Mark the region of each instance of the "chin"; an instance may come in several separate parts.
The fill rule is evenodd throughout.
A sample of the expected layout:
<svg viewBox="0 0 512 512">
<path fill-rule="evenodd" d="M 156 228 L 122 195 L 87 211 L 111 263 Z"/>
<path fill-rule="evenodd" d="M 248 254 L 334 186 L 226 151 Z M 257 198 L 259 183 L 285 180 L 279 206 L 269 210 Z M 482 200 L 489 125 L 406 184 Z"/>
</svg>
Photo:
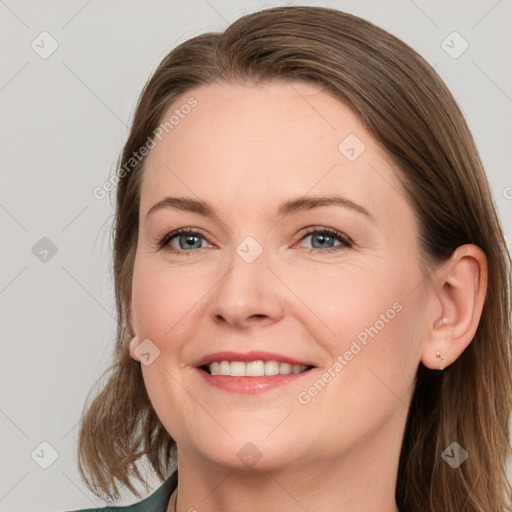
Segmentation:
<svg viewBox="0 0 512 512">
<path fill-rule="evenodd" d="M 298 452 L 299 434 L 295 437 L 286 430 L 282 438 L 276 435 L 274 440 L 270 438 L 275 435 L 265 438 L 267 434 L 259 436 L 251 432 L 240 434 L 231 433 L 234 438 L 230 438 L 227 434 L 223 435 L 223 439 L 206 439 L 196 450 L 202 453 L 203 457 L 210 460 L 214 464 L 222 466 L 231 470 L 256 472 L 267 471 L 273 471 L 291 463 L 296 462 L 305 457 Z"/>
</svg>

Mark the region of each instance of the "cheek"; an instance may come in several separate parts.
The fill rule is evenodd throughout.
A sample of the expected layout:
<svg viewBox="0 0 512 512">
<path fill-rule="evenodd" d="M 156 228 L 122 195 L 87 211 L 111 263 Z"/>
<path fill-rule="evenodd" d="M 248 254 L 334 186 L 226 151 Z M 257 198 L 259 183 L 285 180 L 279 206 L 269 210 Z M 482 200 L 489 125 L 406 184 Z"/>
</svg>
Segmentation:
<svg viewBox="0 0 512 512">
<path fill-rule="evenodd" d="M 348 261 L 334 267 L 317 265 L 315 269 L 306 269 L 302 272 L 290 271 L 284 279 L 300 300 L 304 306 L 303 321 L 307 319 L 310 326 L 314 326 L 311 335 L 320 342 L 329 340 L 330 348 L 329 352 L 333 353 L 344 349 L 346 342 L 355 338 L 361 333 L 360 339 L 364 339 L 365 328 L 369 328 L 376 323 L 379 331 L 393 319 L 400 307 L 395 304 L 400 298 L 400 280 L 396 276 L 393 268 L 385 265 L 385 261 L 376 258 L 364 265 Z M 384 321 L 380 318 L 384 314 Z"/>
<path fill-rule="evenodd" d="M 319 266 L 314 272 L 302 272 L 300 279 L 290 273 L 287 278 L 293 290 L 307 305 L 301 318 L 310 330 L 311 336 L 329 357 L 328 365 L 333 364 L 341 355 L 344 369 L 333 372 L 345 376 L 335 380 L 344 389 L 359 392 L 363 389 L 373 390 L 375 386 L 384 387 L 371 370 L 400 393 L 405 395 L 416 372 L 420 353 L 420 344 L 425 327 L 423 320 L 424 299 L 419 288 L 413 294 L 414 284 L 421 282 L 421 273 L 412 260 L 408 263 L 404 261 L 399 265 L 375 257 L 369 265 L 346 264 L 333 269 L 323 269 Z"/>
<path fill-rule="evenodd" d="M 186 323 L 187 314 L 193 314 L 193 308 L 198 305 L 205 292 L 204 281 L 200 275 L 178 268 L 151 268 L 143 262 L 136 266 L 134 270 L 132 293 L 132 305 L 134 325 L 138 335 L 151 339 L 158 345 L 169 336 L 174 337 Z"/>
<path fill-rule="evenodd" d="M 194 307 L 198 307 L 205 291 L 201 285 L 203 281 L 197 273 L 184 271 L 183 269 L 155 266 L 148 261 L 141 260 L 137 263 L 134 269 L 132 289 L 132 306 L 134 325 L 137 335 L 142 339 L 150 339 L 159 349 L 159 354 L 150 365 L 141 365 L 145 386 L 154 409 L 168 432 L 177 441 L 186 440 L 186 418 L 195 417 L 194 403 L 180 382 L 182 378 L 179 365 L 187 341 L 192 334 L 193 325 L 190 321 L 198 311 Z"/>
</svg>

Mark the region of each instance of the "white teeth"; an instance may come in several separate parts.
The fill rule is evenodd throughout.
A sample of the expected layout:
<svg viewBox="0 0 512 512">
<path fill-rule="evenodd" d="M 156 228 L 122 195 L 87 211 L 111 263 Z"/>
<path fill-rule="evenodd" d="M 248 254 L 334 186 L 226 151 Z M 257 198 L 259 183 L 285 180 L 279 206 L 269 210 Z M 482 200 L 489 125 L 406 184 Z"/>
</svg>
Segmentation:
<svg viewBox="0 0 512 512">
<path fill-rule="evenodd" d="M 292 373 L 292 365 L 291 365 L 288 363 L 280 363 L 279 368 L 279 373 L 282 374 L 288 374 Z"/>
<path fill-rule="evenodd" d="M 306 370 L 306 365 L 292 365 L 288 363 L 280 363 L 276 361 L 267 361 L 258 360 L 250 362 L 230 361 L 211 362 L 208 366 L 211 375 L 220 375 L 236 377 L 247 376 L 252 377 L 297 374 Z"/>
<path fill-rule="evenodd" d="M 245 377 L 246 375 L 246 364 L 243 362 L 231 362 L 230 365 L 230 375 L 233 376 L 238 376 Z"/>
<path fill-rule="evenodd" d="M 219 365 L 219 375 L 230 375 L 230 363 L 227 361 L 221 361 Z"/>
<path fill-rule="evenodd" d="M 260 361 L 254 361 L 247 363 L 246 364 L 246 376 L 261 376 L 265 374 L 265 364 L 263 361 L 259 360 Z"/>
<path fill-rule="evenodd" d="M 275 361 L 266 361 L 265 364 L 265 375 L 269 376 L 278 375 L 279 373 L 279 363 Z"/>
</svg>

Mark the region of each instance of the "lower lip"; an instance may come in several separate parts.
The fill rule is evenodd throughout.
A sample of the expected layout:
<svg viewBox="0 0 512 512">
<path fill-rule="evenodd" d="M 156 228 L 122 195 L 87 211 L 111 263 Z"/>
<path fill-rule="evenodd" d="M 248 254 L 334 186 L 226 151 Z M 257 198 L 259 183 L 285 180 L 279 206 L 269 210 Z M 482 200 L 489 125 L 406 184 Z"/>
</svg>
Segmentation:
<svg viewBox="0 0 512 512">
<path fill-rule="evenodd" d="M 199 368 L 196 369 L 207 384 L 224 390 L 229 392 L 247 394 L 253 394 L 265 391 L 281 386 L 295 382 L 307 375 L 312 371 L 308 370 L 298 374 L 268 376 L 256 377 L 234 377 L 218 375 L 212 375 Z"/>
</svg>

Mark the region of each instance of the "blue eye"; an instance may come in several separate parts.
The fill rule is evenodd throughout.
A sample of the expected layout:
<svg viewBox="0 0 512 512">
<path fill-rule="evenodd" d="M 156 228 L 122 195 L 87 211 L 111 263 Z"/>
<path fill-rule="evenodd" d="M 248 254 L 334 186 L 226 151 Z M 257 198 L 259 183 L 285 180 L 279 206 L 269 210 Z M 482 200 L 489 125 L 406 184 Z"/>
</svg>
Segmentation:
<svg viewBox="0 0 512 512">
<path fill-rule="evenodd" d="M 314 247 L 308 248 L 308 253 L 323 254 L 341 250 L 352 247 L 353 244 L 349 237 L 334 229 L 325 227 L 315 227 L 302 234 L 301 241 L 311 237 L 311 243 Z M 180 228 L 166 235 L 160 240 L 156 242 L 158 249 L 165 249 L 173 253 L 181 255 L 189 255 L 195 252 L 194 249 L 199 249 L 206 248 L 202 243 L 207 241 L 199 231 L 185 228 Z M 339 245 L 334 245 L 337 240 Z"/>
<path fill-rule="evenodd" d="M 347 236 L 331 228 L 322 228 L 313 228 L 303 234 L 301 241 L 311 237 L 311 244 L 314 246 L 308 249 L 310 253 L 322 253 L 320 254 L 328 253 L 352 247 L 352 242 Z M 340 242 L 339 245 L 332 245 L 336 241 Z"/>
<path fill-rule="evenodd" d="M 187 249 L 198 249 L 203 248 L 202 241 L 205 240 L 202 234 L 198 231 L 181 228 L 168 234 L 160 241 L 158 243 L 159 248 L 163 248 L 165 247 L 172 252 L 183 254 L 185 253 L 194 252 Z M 178 246 L 172 245 L 175 238 Z"/>
</svg>

